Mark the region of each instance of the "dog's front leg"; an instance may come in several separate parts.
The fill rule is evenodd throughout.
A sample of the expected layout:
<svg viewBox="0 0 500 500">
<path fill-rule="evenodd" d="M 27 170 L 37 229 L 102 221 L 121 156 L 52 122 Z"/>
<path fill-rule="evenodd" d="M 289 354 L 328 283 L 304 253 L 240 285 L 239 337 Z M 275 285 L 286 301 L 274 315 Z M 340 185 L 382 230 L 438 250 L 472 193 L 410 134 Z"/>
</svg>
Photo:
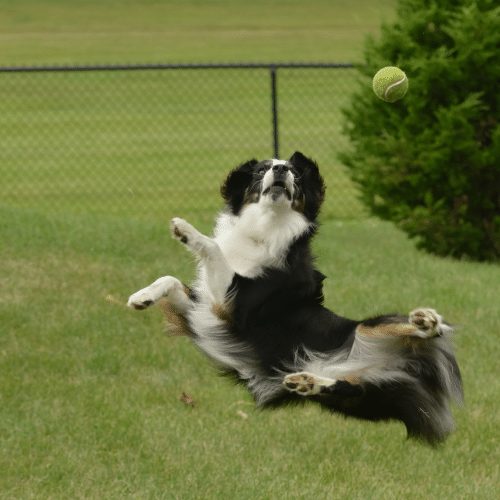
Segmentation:
<svg viewBox="0 0 500 500">
<path fill-rule="evenodd" d="M 189 296 L 189 290 L 178 279 L 171 276 L 165 276 L 158 279 L 150 285 L 136 292 L 129 297 L 127 305 L 132 308 L 140 310 L 144 309 L 152 305 L 162 298 L 166 298 L 177 313 L 184 314 L 191 308 L 192 302 Z"/>
<path fill-rule="evenodd" d="M 222 252 L 218 244 L 211 238 L 204 235 L 194 228 L 191 224 L 180 218 L 174 218 L 171 222 L 171 228 L 172 236 L 187 246 L 200 260 L 205 274 L 204 278 L 214 302 L 220 304 L 225 302 L 227 292 L 231 284 L 234 274 Z"/>
</svg>

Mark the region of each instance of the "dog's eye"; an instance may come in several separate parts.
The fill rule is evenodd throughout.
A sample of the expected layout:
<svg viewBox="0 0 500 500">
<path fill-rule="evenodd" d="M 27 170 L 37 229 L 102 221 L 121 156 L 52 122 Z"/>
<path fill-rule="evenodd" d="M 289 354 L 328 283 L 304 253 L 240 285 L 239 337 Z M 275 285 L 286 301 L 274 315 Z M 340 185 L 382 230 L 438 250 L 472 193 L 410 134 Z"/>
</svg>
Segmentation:
<svg viewBox="0 0 500 500">
<path fill-rule="evenodd" d="M 267 170 L 267 168 L 265 167 L 260 167 L 257 171 L 257 172 L 259 175 L 263 175 Z"/>
</svg>

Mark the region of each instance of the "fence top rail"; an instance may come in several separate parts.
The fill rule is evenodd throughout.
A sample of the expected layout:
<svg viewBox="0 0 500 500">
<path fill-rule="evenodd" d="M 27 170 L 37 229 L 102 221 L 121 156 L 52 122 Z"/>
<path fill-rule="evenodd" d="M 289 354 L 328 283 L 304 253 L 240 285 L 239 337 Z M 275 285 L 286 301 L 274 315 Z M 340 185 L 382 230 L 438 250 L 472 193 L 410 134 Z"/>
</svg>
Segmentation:
<svg viewBox="0 0 500 500">
<path fill-rule="evenodd" d="M 220 69 L 268 69 L 270 70 L 282 68 L 310 69 L 333 68 L 354 68 L 356 65 L 352 63 L 314 62 L 310 63 L 300 62 L 275 62 L 273 63 L 195 63 L 173 64 L 163 64 L 159 63 L 147 64 L 77 65 L 51 65 L 29 66 L 0 66 L 0 73 L 46 72 L 119 71 L 150 70 L 197 70 Z"/>
</svg>

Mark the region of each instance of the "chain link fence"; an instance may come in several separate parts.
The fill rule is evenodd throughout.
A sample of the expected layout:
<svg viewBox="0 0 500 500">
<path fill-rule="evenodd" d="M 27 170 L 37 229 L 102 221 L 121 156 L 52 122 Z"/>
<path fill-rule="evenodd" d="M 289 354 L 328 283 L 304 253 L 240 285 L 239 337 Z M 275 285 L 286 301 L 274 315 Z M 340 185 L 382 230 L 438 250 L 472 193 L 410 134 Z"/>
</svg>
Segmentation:
<svg viewBox="0 0 500 500">
<path fill-rule="evenodd" d="M 212 65 L 45 68 L 0 68 L 0 177 L 0 204 L 46 211 L 92 212 L 140 217 L 163 217 L 178 214 L 194 217 L 211 217 L 221 206 L 219 187 L 230 169 L 250 158 L 288 157 L 297 149 L 317 160 L 327 183 L 327 197 L 322 217 L 352 218 L 364 216 L 355 189 L 337 158 L 337 151 L 347 145 L 341 130 L 341 108 L 346 104 L 356 76 L 356 70 L 350 65 L 292 65 Z"/>
</svg>

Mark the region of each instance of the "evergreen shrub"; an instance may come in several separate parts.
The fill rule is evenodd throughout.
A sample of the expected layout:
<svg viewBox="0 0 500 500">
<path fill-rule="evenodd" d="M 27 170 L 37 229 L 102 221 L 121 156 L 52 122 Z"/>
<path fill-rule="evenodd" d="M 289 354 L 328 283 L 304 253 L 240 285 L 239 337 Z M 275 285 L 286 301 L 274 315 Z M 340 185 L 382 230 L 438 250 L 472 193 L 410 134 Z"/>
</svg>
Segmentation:
<svg viewBox="0 0 500 500">
<path fill-rule="evenodd" d="M 339 155 L 354 180 L 359 185 L 362 199 L 373 214 L 393 222 L 417 240 L 418 246 L 436 254 L 495 261 L 500 255 L 500 8 L 494 0 L 399 0 L 396 22 L 383 25 L 380 40 L 368 39 L 365 48 L 365 63 L 360 69 L 361 84 L 344 113 L 344 129 L 350 139 L 350 146 Z M 390 65 L 399 66 L 409 76 L 410 88 L 405 98 L 395 103 L 387 103 L 376 98 L 371 87 L 371 79 L 378 69 Z"/>
</svg>

